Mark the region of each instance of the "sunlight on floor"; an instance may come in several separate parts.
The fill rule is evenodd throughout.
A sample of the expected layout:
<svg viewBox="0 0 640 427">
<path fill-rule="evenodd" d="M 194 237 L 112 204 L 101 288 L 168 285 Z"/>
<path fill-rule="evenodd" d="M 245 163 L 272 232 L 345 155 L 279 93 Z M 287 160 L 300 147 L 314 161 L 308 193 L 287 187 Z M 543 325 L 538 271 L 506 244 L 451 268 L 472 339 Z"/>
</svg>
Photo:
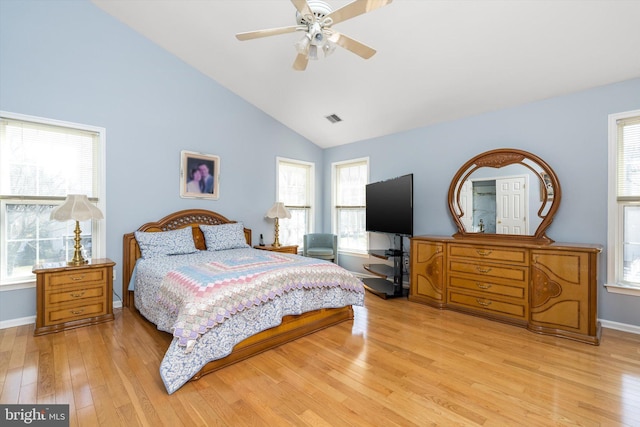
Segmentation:
<svg viewBox="0 0 640 427">
<path fill-rule="evenodd" d="M 638 425 L 636 424 L 640 418 L 640 377 L 635 375 L 627 374 L 622 374 L 621 404 L 620 411 L 623 424 L 628 425 Z"/>
</svg>

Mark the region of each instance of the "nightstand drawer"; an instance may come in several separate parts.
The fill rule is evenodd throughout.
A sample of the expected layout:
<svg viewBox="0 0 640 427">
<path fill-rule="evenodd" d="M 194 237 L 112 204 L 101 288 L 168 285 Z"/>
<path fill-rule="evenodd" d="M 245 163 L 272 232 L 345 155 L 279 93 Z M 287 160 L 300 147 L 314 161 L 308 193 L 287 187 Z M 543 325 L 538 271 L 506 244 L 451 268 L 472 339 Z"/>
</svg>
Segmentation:
<svg viewBox="0 0 640 427">
<path fill-rule="evenodd" d="M 106 282 L 105 273 L 106 269 L 84 269 L 79 271 L 67 272 L 62 272 L 49 274 L 46 280 L 46 289 L 50 291 L 51 287 L 72 284 L 95 282 L 99 281 L 102 282 Z"/>
<path fill-rule="evenodd" d="M 58 290 L 46 292 L 46 297 L 47 303 L 51 306 L 72 301 L 82 305 L 82 301 L 93 298 L 102 298 L 105 296 L 106 284 L 99 284 L 94 286 L 78 286 L 58 291 Z"/>
<path fill-rule="evenodd" d="M 69 322 L 107 314 L 107 312 L 104 301 L 96 300 L 95 302 L 84 305 L 70 305 L 65 308 L 61 308 L 47 309 L 45 312 L 45 326 L 57 324 L 64 322 Z"/>
</svg>

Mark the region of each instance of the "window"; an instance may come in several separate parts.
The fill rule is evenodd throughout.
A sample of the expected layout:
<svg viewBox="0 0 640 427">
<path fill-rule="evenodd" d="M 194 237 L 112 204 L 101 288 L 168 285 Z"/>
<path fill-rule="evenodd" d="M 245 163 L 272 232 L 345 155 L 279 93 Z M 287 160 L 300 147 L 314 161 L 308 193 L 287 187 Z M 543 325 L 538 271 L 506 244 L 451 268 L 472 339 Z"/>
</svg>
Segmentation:
<svg viewBox="0 0 640 427">
<path fill-rule="evenodd" d="M 291 218 L 279 220 L 279 238 L 282 245 L 297 245 L 302 248 L 304 235 L 312 232 L 313 228 L 312 220 L 313 216 L 314 184 L 314 164 L 306 162 L 282 158 L 277 158 L 277 201 L 283 202 L 291 214 Z"/>
<path fill-rule="evenodd" d="M 86 194 L 104 213 L 104 170 L 102 162 L 104 158 L 104 129 L 8 113 L 0 112 L 0 285 L 22 285 L 33 282 L 34 276 L 31 271 L 35 264 L 71 260 L 74 252 L 74 222 L 57 222 L 49 219 L 51 210 L 64 202 L 67 194 Z M 104 253 L 104 228 L 99 221 L 85 221 L 80 223 L 82 242 L 87 257 L 102 257 Z"/>
<path fill-rule="evenodd" d="M 640 110 L 618 114 L 609 116 L 609 190 L 608 270 L 607 287 L 610 292 L 640 295 Z"/>
<path fill-rule="evenodd" d="M 338 250 L 359 253 L 366 253 L 368 245 L 365 217 L 366 212 L 365 189 L 368 179 L 368 158 L 335 163 L 332 165 L 333 173 L 334 228 L 334 232 L 338 237 Z"/>
</svg>

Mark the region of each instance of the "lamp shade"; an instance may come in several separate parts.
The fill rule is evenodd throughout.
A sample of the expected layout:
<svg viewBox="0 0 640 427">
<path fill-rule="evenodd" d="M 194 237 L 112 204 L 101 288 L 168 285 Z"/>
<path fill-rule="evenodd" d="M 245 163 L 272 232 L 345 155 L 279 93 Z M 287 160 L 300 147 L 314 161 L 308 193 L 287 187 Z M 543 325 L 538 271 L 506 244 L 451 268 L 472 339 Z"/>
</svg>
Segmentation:
<svg viewBox="0 0 640 427">
<path fill-rule="evenodd" d="M 98 208 L 89 201 L 86 195 L 69 194 L 63 204 L 53 209 L 50 216 L 50 219 L 60 221 L 66 221 L 71 220 L 82 221 L 90 219 L 103 219 L 103 214 Z"/>
<path fill-rule="evenodd" d="M 286 208 L 282 202 L 276 202 L 268 211 L 266 215 L 266 217 L 271 218 L 291 218 L 291 214 Z"/>
</svg>

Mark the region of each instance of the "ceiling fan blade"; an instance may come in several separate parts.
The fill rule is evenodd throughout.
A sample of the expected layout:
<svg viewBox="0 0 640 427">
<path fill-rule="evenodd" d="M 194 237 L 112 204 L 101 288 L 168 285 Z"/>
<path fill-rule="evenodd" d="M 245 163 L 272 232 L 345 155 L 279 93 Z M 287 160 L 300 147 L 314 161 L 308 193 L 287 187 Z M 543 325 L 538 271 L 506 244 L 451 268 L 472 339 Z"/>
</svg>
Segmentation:
<svg viewBox="0 0 640 427">
<path fill-rule="evenodd" d="M 286 27 L 283 27 L 253 31 L 240 33 L 236 34 L 236 38 L 242 41 L 271 36 L 288 33 L 294 32 L 298 30 L 299 26 L 290 26 Z"/>
<path fill-rule="evenodd" d="M 373 56 L 376 52 L 376 50 L 358 41 L 339 33 L 335 32 L 334 33 L 329 40 L 363 58 L 364 59 L 368 59 Z"/>
<path fill-rule="evenodd" d="M 308 58 L 306 54 L 298 54 L 293 64 L 293 68 L 296 70 L 300 71 L 304 71 L 306 69 L 308 62 Z"/>
<path fill-rule="evenodd" d="M 356 0 L 336 10 L 335 10 L 326 16 L 324 19 L 331 18 L 334 24 L 341 22 L 354 17 L 371 11 L 387 5 L 393 1 L 391 0 Z"/>
<path fill-rule="evenodd" d="M 305 20 L 309 21 L 307 17 L 310 16 L 314 19 L 311 19 L 312 22 L 315 19 L 315 17 L 308 4 L 306 0 L 290 0 L 301 15 Z"/>
</svg>

